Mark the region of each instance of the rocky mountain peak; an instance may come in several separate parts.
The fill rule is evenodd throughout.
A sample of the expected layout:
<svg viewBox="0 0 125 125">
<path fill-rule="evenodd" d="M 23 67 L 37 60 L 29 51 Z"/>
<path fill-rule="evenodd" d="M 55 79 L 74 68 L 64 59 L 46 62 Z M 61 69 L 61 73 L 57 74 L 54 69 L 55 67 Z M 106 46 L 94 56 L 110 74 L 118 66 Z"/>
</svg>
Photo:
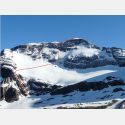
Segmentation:
<svg viewBox="0 0 125 125">
<path fill-rule="evenodd" d="M 74 38 L 61 42 L 49 42 L 31 43 L 24 45 L 20 45 L 15 47 L 11 49 L 6 49 L 1 52 L 0 60 L 1 68 L 1 75 L 2 79 L 0 87 L 0 100 L 4 99 L 8 102 L 11 102 L 19 100 L 21 94 L 25 96 L 29 95 L 34 98 L 36 96 L 41 96 L 41 100 L 42 99 L 46 98 L 47 94 L 51 95 L 52 98 L 47 98 L 45 103 L 40 104 L 44 106 L 49 105 L 47 103 L 54 104 L 50 101 L 56 99 L 56 96 L 60 96 L 60 103 L 67 103 L 63 101 L 66 96 L 76 102 L 83 102 L 88 98 L 91 103 L 91 97 L 96 101 L 107 99 L 113 98 L 120 97 L 122 98 L 125 94 L 125 80 L 124 76 L 125 72 L 125 51 L 124 49 L 112 47 L 112 48 L 103 47 L 102 49 L 95 45 L 81 38 Z M 76 100 L 76 96 L 78 94 L 77 99 L 79 99 L 79 92 L 84 100 Z M 35 105 L 39 104 L 44 101 L 36 102 L 35 101 Z M 89 91 L 93 94 L 91 96 L 86 94 L 90 92 Z M 76 95 L 70 95 L 75 93 Z M 100 91 L 102 93 L 100 96 Z M 123 66 L 122 68 L 119 66 Z M 21 105 L 24 103 L 20 103 Z"/>
<path fill-rule="evenodd" d="M 61 62 L 65 67 L 72 68 L 78 68 L 82 69 L 96 67 L 108 65 L 114 65 L 125 66 L 125 50 L 124 50 L 120 48 L 113 47 L 111 48 L 103 47 L 102 49 L 99 47 L 81 38 L 73 38 L 62 42 L 48 42 L 32 43 L 24 45 L 20 45 L 15 47 L 10 50 L 12 52 L 16 52 L 30 56 L 33 60 L 41 59 L 41 58 L 45 59 L 49 61 L 52 61 L 57 59 L 57 56 L 59 56 Z M 3 53 L 1 54 L 6 55 L 4 54 L 6 50 L 5 50 L 1 52 Z"/>
<path fill-rule="evenodd" d="M 97 45 L 92 44 L 86 40 L 82 38 L 74 38 L 67 40 L 64 42 L 64 46 L 70 47 L 77 46 L 83 46 L 89 48 L 98 48 L 99 50 L 99 47 L 95 46 Z"/>
</svg>

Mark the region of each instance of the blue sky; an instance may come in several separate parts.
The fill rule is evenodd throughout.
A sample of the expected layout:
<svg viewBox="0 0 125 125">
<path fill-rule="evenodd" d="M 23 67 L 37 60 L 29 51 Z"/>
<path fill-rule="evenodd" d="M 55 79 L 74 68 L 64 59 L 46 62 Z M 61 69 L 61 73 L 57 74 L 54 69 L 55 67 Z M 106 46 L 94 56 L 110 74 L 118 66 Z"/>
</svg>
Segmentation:
<svg viewBox="0 0 125 125">
<path fill-rule="evenodd" d="M 49 42 L 54 41 L 64 41 L 71 38 L 78 37 L 85 39 L 100 46 L 109 46 L 109 47 L 113 46 L 118 47 L 125 48 L 125 16 L 74 16 L 55 16 L 51 16 L 47 15 L 49 16 L 2 16 L 1 25 L 2 29 L 1 32 L 1 39 L 2 49 L 5 48 L 10 48 L 20 44 L 24 44 L 30 42 L 39 42 L 45 41 Z"/>
</svg>

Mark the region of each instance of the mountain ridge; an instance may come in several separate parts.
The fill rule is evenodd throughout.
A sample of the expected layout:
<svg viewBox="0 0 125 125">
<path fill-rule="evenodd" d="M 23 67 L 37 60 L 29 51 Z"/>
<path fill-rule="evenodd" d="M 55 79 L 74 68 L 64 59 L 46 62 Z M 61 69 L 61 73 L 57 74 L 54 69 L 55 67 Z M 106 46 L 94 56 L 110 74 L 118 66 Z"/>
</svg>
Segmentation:
<svg viewBox="0 0 125 125">
<path fill-rule="evenodd" d="M 123 99 L 125 94 L 124 95 L 125 87 L 125 80 L 124 76 L 125 72 L 125 49 L 118 48 L 114 47 L 109 48 L 105 47 L 101 48 L 81 38 L 77 38 L 73 39 L 70 39 L 63 42 L 39 43 L 31 43 L 24 45 L 20 45 L 10 49 L 6 49 L 1 52 L 1 57 L 0 62 L 4 67 L 16 70 L 17 67 L 16 73 L 20 75 L 21 79 L 25 81 L 28 87 L 29 85 L 30 94 L 31 98 L 35 97 L 46 98 L 51 101 L 55 96 L 59 97 L 61 99 L 56 102 L 56 97 L 55 100 L 55 105 L 66 103 L 66 101 L 63 101 L 65 96 L 69 98 L 75 102 L 79 103 L 85 103 L 88 101 L 84 101 L 88 98 L 89 102 L 94 101 L 110 100 L 119 98 Z M 80 98 L 83 94 L 87 95 L 82 99 L 77 99 L 72 94 L 72 99 L 70 94 L 74 93 Z M 89 92 L 93 93 L 97 93 L 98 97 L 97 96 L 91 97 Z M 32 67 L 36 67 L 41 65 L 45 65 L 48 64 L 48 65 L 44 67 L 35 68 L 31 69 Z M 42 106 L 49 106 L 41 103 L 31 102 Z M 24 68 L 24 70 L 20 71 L 18 69 L 22 69 L 20 68 Z M 27 96 L 25 101 L 29 101 L 28 100 Z M 3 76 L 9 74 L 4 73 Z M 99 93 L 104 91 L 101 95 Z M 109 91 L 110 92 L 105 92 L 105 91 Z M 72 101 L 69 101 L 70 104 Z M 81 96 L 79 97 L 79 93 Z"/>
<path fill-rule="evenodd" d="M 88 50 L 88 52 L 93 49 L 94 49 L 98 51 L 101 51 L 96 54 L 93 52 L 94 55 L 91 58 L 83 58 L 86 56 L 81 56 L 81 58 L 78 58 L 79 54 L 82 53 L 86 53 L 83 51 L 84 52 L 79 52 L 74 58 L 70 59 L 71 58 L 64 56 L 67 58 L 64 62 L 64 65 L 69 68 L 73 66 L 70 66 L 72 65 L 67 63 L 75 62 L 77 62 L 76 63 L 81 61 L 81 63 L 86 63 L 86 65 L 87 66 L 80 65 L 78 66 L 76 65 L 72 67 L 76 68 L 86 68 L 86 66 L 89 68 L 87 65 L 87 62 L 88 63 L 93 61 L 93 64 L 88 64 L 88 65 L 92 65 L 92 67 L 96 66 L 95 62 L 100 64 L 104 62 L 105 61 L 107 61 L 106 64 L 102 64 L 105 65 L 114 65 L 125 66 L 125 49 L 123 49 L 115 47 L 108 48 L 104 47 L 101 48 L 93 44 L 92 44 L 85 40 L 81 38 L 76 38 L 78 39 L 70 39 L 63 42 L 53 43 L 55 42 L 45 43 L 40 43 L 34 44 L 36 43 L 29 45 L 31 44 L 21 45 L 17 46 L 11 49 L 13 51 L 19 51 L 19 53 L 23 53 L 29 55 L 31 55 L 33 59 L 42 58 L 55 58 L 51 56 L 57 53 L 57 51 L 60 51 L 60 53 L 70 52 L 69 55 L 70 57 L 73 56 L 72 51 L 76 52 L 77 50 L 81 49 L 80 51 L 84 50 L 84 49 Z M 51 52 L 47 54 L 47 52 L 42 50 L 44 50 L 44 48 L 48 51 L 50 51 Z M 112 57 L 112 62 L 110 59 L 109 61 L 109 57 L 111 59 Z M 39 55 L 42 55 L 42 57 L 39 57 Z M 106 55 L 108 58 L 108 59 L 105 57 Z M 99 60 L 100 59 L 100 61 L 96 61 Z M 100 57 L 99 56 L 100 53 Z M 88 60 L 90 59 L 90 61 Z"/>
</svg>

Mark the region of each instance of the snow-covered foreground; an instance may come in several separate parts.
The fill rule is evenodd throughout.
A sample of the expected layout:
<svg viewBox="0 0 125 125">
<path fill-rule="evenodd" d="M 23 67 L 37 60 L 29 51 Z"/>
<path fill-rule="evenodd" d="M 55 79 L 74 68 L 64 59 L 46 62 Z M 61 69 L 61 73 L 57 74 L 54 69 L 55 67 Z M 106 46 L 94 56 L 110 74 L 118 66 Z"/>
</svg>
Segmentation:
<svg viewBox="0 0 125 125">
<path fill-rule="evenodd" d="M 99 81 L 103 80 L 108 76 L 114 76 L 123 79 L 125 82 L 125 67 L 121 67 L 115 66 L 112 65 L 93 68 L 83 69 L 72 69 L 64 68 L 59 62 L 59 61 L 52 63 L 52 64 L 45 60 L 41 59 L 37 59 L 36 61 L 32 60 L 32 58 L 26 55 L 14 52 L 13 51 L 13 56 L 12 60 L 17 64 L 17 73 L 21 74 L 26 80 L 33 79 L 31 78 L 36 79 L 42 82 L 48 83 L 54 85 L 54 84 L 59 85 L 65 86 L 77 83 L 83 81 Z M 4 101 L 0 101 L 0 108 L 10 108 L 8 109 L 17 108 L 60 108 L 70 108 L 82 106 L 84 108 L 94 106 L 96 107 L 101 106 L 108 108 L 109 105 L 111 108 L 112 100 L 118 100 L 124 98 L 125 94 L 125 92 L 121 91 L 114 93 L 113 94 L 113 89 L 117 88 L 116 87 L 116 86 L 113 87 L 109 87 L 102 90 L 94 91 L 81 92 L 77 91 L 64 95 L 53 95 L 47 94 L 38 96 L 32 95 L 25 97 L 21 96 L 19 101 L 14 102 L 12 103 L 8 103 Z M 35 67 L 43 65 L 47 65 L 45 64 L 51 64 L 46 66 L 42 67 L 24 70 L 18 70 L 21 69 Z M 122 86 L 123 89 L 125 89 L 125 86 Z"/>
<path fill-rule="evenodd" d="M 95 91 L 91 91 L 83 92 L 75 91 L 65 95 L 52 95 L 48 94 L 37 96 L 32 95 L 32 96 L 25 97 L 21 96 L 19 101 L 14 102 L 12 103 L 8 103 L 4 101 L 3 100 L 0 104 L 0 108 L 17 109 L 23 108 L 21 109 L 28 108 L 57 108 L 61 107 L 68 108 L 78 108 L 78 106 L 82 107 L 83 108 L 91 107 L 106 106 L 105 108 L 114 108 L 117 106 L 111 106 L 114 105 L 116 103 L 117 105 L 117 101 L 124 99 L 125 92 L 121 91 L 114 93 L 113 92 L 114 89 L 118 87 L 114 86 L 115 87 L 104 88 L 106 89 Z M 125 86 L 122 86 L 123 89 L 125 89 Z M 121 87 L 120 85 L 119 87 Z M 115 103 L 112 103 L 113 102 Z"/>
</svg>

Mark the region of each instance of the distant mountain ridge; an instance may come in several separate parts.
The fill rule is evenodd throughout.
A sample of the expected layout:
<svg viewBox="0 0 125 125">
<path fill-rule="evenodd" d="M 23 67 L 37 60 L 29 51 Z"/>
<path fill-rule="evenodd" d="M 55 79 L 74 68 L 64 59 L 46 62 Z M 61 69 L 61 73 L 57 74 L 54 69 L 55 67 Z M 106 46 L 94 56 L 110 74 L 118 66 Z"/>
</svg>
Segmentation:
<svg viewBox="0 0 125 125">
<path fill-rule="evenodd" d="M 14 51 L 18 51 L 17 52 L 25 54 L 32 57 L 34 60 L 42 58 L 46 59 L 51 62 L 53 60 L 55 60 L 59 50 L 59 58 L 62 59 L 62 62 L 65 67 L 72 68 L 78 68 L 80 69 L 89 68 L 101 66 L 110 65 L 114 65 L 125 66 L 125 49 L 117 48 L 116 47 L 108 48 L 105 47 L 101 48 L 93 44 L 92 44 L 85 40 L 81 38 L 72 38 L 74 39 L 67 40 L 64 42 L 59 42 L 41 43 L 21 45 L 15 47 L 10 50 Z"/>
</svg>

